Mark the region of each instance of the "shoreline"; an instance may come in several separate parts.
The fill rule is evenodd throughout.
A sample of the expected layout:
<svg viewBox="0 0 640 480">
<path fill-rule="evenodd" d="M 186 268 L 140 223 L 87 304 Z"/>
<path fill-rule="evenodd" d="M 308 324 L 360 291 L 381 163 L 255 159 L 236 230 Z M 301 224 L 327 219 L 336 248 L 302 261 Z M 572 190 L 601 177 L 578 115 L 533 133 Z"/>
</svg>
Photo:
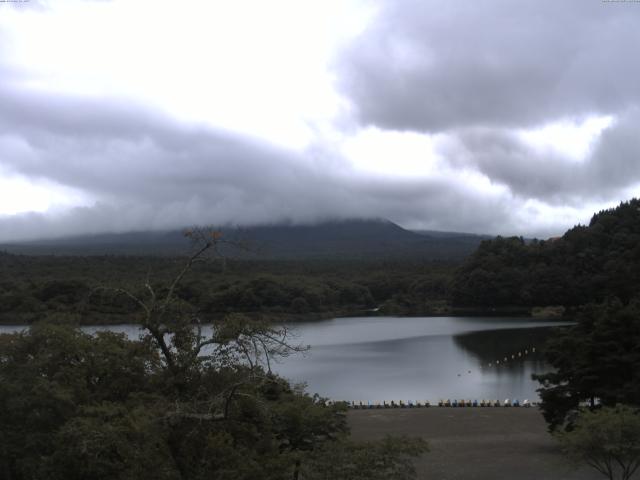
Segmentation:
<svg viewBox="0 0 640 480">
<path fill-rule="evenodd" d="M 359 310 L 351 311 L 316 312 L 303 314 L 283 313 L 234 312 L 257 320 L 261 318 L 266 319 L 274 323 L 292 324 L 310 322 L 319 322 L 333 319 L 371 317 L 420 318 L 437 318 L 448 317 L 453 318 L 476 317 L 493 317 L 497 318 L 506 317 L 545 321 L 571 321 L 565 316 L 559 316 L 551 315 L 547 316 L 535 315 L 530 312 L 526 313 L 522 310 L 464 310 L 454 309 L 448 312 L 394 313 L 385 313 Z M 65 322 L 54 320 L 58 323 L 72 323 L 81 327 L 98 326 L 117 326 L 138 324 L 132 317 L 126 321 L 108 321 L 104 318 L 99 321 L 86 323 L 73 321 Z M 35 322 L 5 319 L 0 317 L 0 326 L 29 326 Z M 230 313 L 203 316 L 203 325 L 223 318 Z"/>
</svg>

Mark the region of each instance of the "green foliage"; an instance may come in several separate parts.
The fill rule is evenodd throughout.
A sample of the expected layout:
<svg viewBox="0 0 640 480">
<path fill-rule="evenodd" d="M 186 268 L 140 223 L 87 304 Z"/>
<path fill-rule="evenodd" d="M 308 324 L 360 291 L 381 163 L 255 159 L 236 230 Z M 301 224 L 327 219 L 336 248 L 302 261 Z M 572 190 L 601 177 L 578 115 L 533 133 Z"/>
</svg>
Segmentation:
<svg viewBox="0 0 640 480">
<path fill-rule="evenodd" d="M 99 479 L 180 478 L 288 478 L 298 452 L 310 451 L 322 443 L 339 440 L 347 432 L 343 405 L 327 406 L 323 400 L 290 388 L 286 382 L 257 367 L 253 368 L 224 358 L 237 343 L 227 329 L 228 342 L 213 355 L 187 364 L 185 358 L 179 369 L 171 370 L 149 338 L 134 342 L 112 333 L 86 334 L 71 326 L 36 324 L 27 332 L 0 336 L 0 447 L 0 472 L 7 472 L 3 478 Z M 231 330 L 247 335 L 249 326 L 245 325 Z"/>
<path fill-rule="evenodd" d="M 450 264 L 396 260 L 374 261 L 319 260 L 279 261 L 257 261 L 244 259 L 222 262 L 210 261 L 194 265 L 188 278 L 181 282 L 175 290 L 175 296 L 198 311 L 207 320 L 218 318 L 232 312 L 290 320 L 361 314 L 383 305 L 382 313 L 411 314 L 448 313 L 449 284 L 453 268 Z M 44 317 L 73 318 L 84 324 L 134 323 L 138 321 L 139 305 L 128 296 L 117 294 L 114 287 L 122 287 L 137 295 L 144 295 L 144 280 L 151 275 L 151 285 L 161 294 L 184 258 L 104 256 L 82 257 L 25 256 L 0 253 L 0 323 L 30 323 Z"/>
<path fill-rule="evenodd" d="M 43 462 L 48 478 L 72 479 L 127 479 L 142 478 L 175 479 L 180 478 L 173 469 L 171 452 L 167 445 L 166 432 L 157 418 L 158 413 L 142 405 L 116 403 L 110 402 L 84 407 L 73 417 L 68 420 L 53 436 L 56 447 L 49 458 Z"/>
<path fill-rule="evenodd" d="M 315 453 L 311 461 L 304 466 L 301 478 L 308 480 L 332 480 L 336 479 L 345 480 L 410 480 L 415 478 L 415 468 L 412 460 L 428 451 L 428 444 L 420 438 L 395 437 L 386 437 L 382 441 L 357 443 L 353 442 L 344 442 L 340 444 L 326 444 Z"/>
<path fill-rule="evenodd" d="M 158 373 L 159 361 L 157 353 L 145 342 L 130 342 L 121 335 L 105 332 L 92 337 L 68 326 L 36 324 L 27 332 L 0 336 L 0 432 L 0 464 L 9 474 L 5 478 L 89 478 L 52 474 L 53 470 L 58 471 L 58 461 L 70 462 L 75 450 L 69 448 L 71 438 L 77 429 L 88 424 L 90 418 L 94 418 L 97 411 L 107 412 L 110 405 L 122 414 L 129 405 L 133 408 L 144 397 L 149 404 L 153 404 L 153 373 Z M 105 437 L 96 437 L 96 446 L 106 449 Z M 71 457 L 66 457 L 60 448 L 65 448 Z M 87 438 L 85 447 L 89 448 L 91 440 Z"/>
<path fill-rule="evenodd" d="M 575 307 L 591 302 L 600 302 L 613 295 L 626 303 L 637 293 L 640 286 L 640 199 L 634 199 L 613 209 L 595 214 L 588 226 L 577 226 L 565 233 L 563 237 L 544 241 L 535 240 L 528 243 L 521 238 L 500 238 L 483 241 L 475 253 L 467 259 L 455 274 L 451 292 L 453 304 L 457 306 L 474 306 L 481 307 L 562 305 Z"/>
<path fill-rule="evenodd" d="M 617 472 L 622 480 L 629 480 L 640 466 L 640 416 L 636 410 L 626 406 L 619 405 L 615 407 L 605 407 L 594 411 L 582 410 L 576 419 L 575 426 L 571 431 L 557 433 L 556 437 L 560 442 L 566 454 L 576 462 L 585 463 L 591 466 L 611 480 L 615 480 Z"/>
<path fill-rule="evenodd" d="M 559 331 L 549 342 L 545 349 L 545 357 L 554 368 L 553 372 L 533 377 L 541 382 L 542 387 L 539 391 L 542 402 L 542 408 L 546 419 L 552 429 L 565 425 L 572 426 L 571 414 L 576 411 L 581 402 L 595 403 L 596 398 L 602 405 L 613 406 L 619 403 L 640 405 L 640 336 L 640 301 L 635 301 L 625 306 L 618 299 L 603 304 L 586 306 L 578 315 L 576 325 Z"/>
<path fill-rule="evenodd" d="M 169 282 L 145 282 L 143 289 L 119 288 L 105 291 L 114 299 L 124 297 L 136 310 L 141 329 L 140 340 L 133 341 L 114 333 L 85 334 L 75 325 L 45 322 L 35 323 L 29 330 L 0 337 L 0 475 L 10 480 L 44 479 L 105 479 L 274 480 L 299 478 L 301 469 L 313 464 L 317 473 L 322 473 L 321 452 L 340 452 L 345 465 L 362 461 L 364 448 L 348 442 L 344 404 L 327 404 L 324 399 L 306 394 L 302 388 L 294 388 L 270 371 L 271 358 L 302 350 L 288 343 L 287 329 L 270 327 L 267 323 L 236 314 L 214 321 L 205 335 L 196 306 L 179 295 L 185 295 L 184 278 L 200 258 L 220 240 L 219 233 L 189 232 L 203 241 Z M 389 440 L 365 447 L 381 451 L 382 471 L 410 478 L 411 468 L 406 458 L 422 453 L 421 443 Z M 45 302 L 69 295 L 76 283 L 49 283 L 41 297 Z M 280 289 L 276 282 L 259 278 L 256 282 L 272 293 Z M 190 292 L 188 298 L 198 297 L 197 292 Z"/>
</svg>

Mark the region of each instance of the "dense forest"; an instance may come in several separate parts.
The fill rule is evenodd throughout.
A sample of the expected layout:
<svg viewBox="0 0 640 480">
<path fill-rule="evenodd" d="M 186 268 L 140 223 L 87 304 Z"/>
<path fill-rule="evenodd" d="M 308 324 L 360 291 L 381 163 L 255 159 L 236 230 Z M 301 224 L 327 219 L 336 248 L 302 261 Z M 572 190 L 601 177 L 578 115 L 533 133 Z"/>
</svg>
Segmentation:
<svg viewBox="0 0 640 480">
<path fill-rule="evenodd" d="M 277 319 L 292 320 L 323 318 L 335 315 L 360 315 L 377 312 L 395 314 L 447 313 L 449 284 L 455 265 L 448 262 L 393 260 L 369 261 L 325 260 L 257 260 L 212 258 L 194 266 L 189 278 L 182 282 L 176 293 L 180 299 L 196 308 L 204 318 L 216 318 L 231 312 L 270 316 Z M 72 318 L 78 323 L 123 323 L 135 321 L 136 305 L 131 299 L 117 293 L 110 287 L 125 286 L 139 291 L 147 280 L 159 288 L 174 276 L 184 261 L 184 257 L 126 256 L 30 256 L 5 253 L 0 255 L 0 323 L 29 323 L 42 318 Z"/>
<path fill-rule="evenodd" d="M 616 297 L 625 303 L 638 293 L 640 285 L 640 200 L 633 199 L 614 208 L 595 213 L 588 226 L 579 225 L 569 230 L 560 238 L 526 241 L 522 238 L 512 237 L 483 241 L 475 253 L 469 257 L 457 271 L 451 287 L 451 297 L 453 305 L 487 307 L 560 305 L 568 307 L 575 307 L 592 302 L 600 302 L 609 297 Z"/>
</svg>

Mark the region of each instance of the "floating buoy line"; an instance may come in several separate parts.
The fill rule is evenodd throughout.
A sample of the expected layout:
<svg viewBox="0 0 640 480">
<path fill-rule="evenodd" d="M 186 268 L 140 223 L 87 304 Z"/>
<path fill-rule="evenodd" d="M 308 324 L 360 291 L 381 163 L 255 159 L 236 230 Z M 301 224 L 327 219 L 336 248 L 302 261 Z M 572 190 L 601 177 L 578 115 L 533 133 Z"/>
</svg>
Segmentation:
<svg viewBox="0 0 640 480">
<path fill-rule="evenodd" d="M 520 360 L 529 355 L 536 353 L 536 347 L 532 347 L 503 357 L 492 362 L 489 362 L 485 364 L 481 364 L 479 367 L 480 370 L 484 370 L 493 368 L 497 368 L 510 362 Z M 471 370 L 467 370 L 467 374 L 471 374 L 473 372 Z M 456 376 L 460 377 L 463 375 L 459 372 Z"/>
<path fill-rule="evenodd" d="M 489 362 L 480 366 L 481 369 L 486 368 L 493 368 L 498 367 L 502 364 L 503 365 L 509 363 L 507 362 L 518 360 L 531 354 L 536 353 L 536 347 L 532 347 L 524 350 L 513 354 L 505 356 L 501 359 L 498 359 L 493 362 Z"/>
</svg>

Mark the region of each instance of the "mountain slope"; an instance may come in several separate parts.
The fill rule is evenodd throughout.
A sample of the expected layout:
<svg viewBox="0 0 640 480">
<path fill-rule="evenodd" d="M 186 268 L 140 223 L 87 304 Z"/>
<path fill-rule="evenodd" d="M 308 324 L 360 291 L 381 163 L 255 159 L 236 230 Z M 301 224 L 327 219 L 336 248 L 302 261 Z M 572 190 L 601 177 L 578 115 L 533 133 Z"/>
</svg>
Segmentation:
<svg viewBox="0 0 640 480">
<path fill-rule="evenodd" d="M 391 222 L 383 220 L 346 220 L 325 222 L 313 225 L 296 225 L 284 224 L 237 228 L 222 228 L 224 238 L 245 242 L 249 247 L 248 252 L 242 255 L 254 258 L 376 258 L 419 257 L 425 259 L 458 260 L 471 253 L 479 244 L 483 237 L 467 234 L 436 232 L 421 234 L 407 230 Z M 121 254 L 130 255 L 172 255 L 184 253 L 189 247 L 189 242 L 180 230 L 155 232 L 136 232 L 80 236 L 2 245 L 0 249 L 13 253 L 34 254 L 83 255 Z"/>
</svg>

